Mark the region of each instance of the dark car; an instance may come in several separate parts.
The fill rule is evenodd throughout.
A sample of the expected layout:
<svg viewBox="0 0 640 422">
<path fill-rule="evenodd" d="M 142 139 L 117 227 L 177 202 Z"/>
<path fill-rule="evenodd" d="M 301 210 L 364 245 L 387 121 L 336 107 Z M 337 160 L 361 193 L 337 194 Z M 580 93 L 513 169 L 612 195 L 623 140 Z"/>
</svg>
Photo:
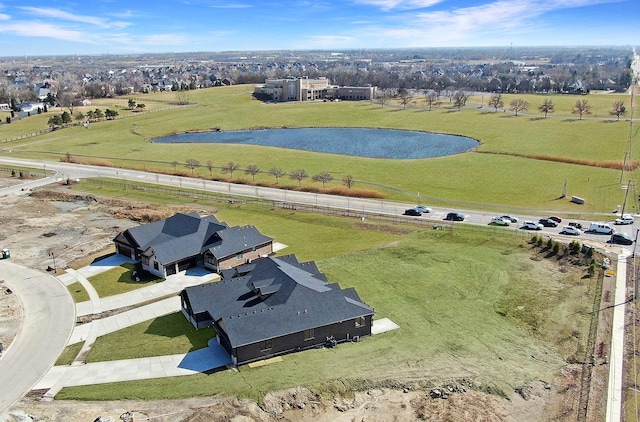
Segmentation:
<svg viewBox="0 0 640 422">
<path fill-rule="evenodd" d="M 559 224 L 560 222 L 561 224 L 562 220 L 560 217 L 554 216 L 551 216 L 547 217 L 547 219 L 552 220 Z"/>
<path fill-rule="evenodd" d="M 411 208 L 404 211 L 403 215 L 414 216 L 421 216 L 422 214 L 418 211 L 415 209 Z"/>
<path fill-rule="evenodd" d="M 466 216 L 462 214 L 457 212 L 451 212 L 449 213 L 448 213 L 444 220 L 451 221 L 464 221 L 465 217 Z"/>
<path fill-rule="evenodd" d="M 543 225 L 545 227 L 557 227 L 558 223 L 558 222 L 552 219 L 548 218 L 543 218 L 539 220 L 539 223 Z"/>
<path fill-rule="evenodd" d="M 631 245 L 634 241 L 630 236 L 625 233 L 614 233 L 611 237 L 609 242 L 613 244 L 627 245 Z"/>
</svg>

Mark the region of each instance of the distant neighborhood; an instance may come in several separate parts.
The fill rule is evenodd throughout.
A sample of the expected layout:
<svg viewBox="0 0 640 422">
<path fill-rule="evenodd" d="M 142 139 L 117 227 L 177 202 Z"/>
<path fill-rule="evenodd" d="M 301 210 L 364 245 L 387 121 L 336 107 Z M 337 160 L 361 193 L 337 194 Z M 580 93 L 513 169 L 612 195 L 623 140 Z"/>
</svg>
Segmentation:
<svg viewBox="0 0 640 422">
<path fill-rule="evenodd" d="M 253 226 L 228 226 L 211 215 L 203 217 L 196 213 L 179 213 L 165 219 L 125 230 L 113 238 L 117 253 L 140 262 L 142 270 L 164 278 L 193 267 L 201 267 L 220 274 L 221 281 L 184 288 L 180 295 L 182 312 L 196 329 L 213 327 L 217 334 L 216 339 L 231 357 L 234 364 L 239 365 L 295 351 L 324 346 L 334 346 L 341 342 L 356 341 L 371 335 L 374 310 L 362 301 L 354 288 L 342 289 L 335 283 L 330 283 L 313 262 L 301 262 L 293 255 L 274 257 L 273 239 L 262 234 Z"/>
</svg>

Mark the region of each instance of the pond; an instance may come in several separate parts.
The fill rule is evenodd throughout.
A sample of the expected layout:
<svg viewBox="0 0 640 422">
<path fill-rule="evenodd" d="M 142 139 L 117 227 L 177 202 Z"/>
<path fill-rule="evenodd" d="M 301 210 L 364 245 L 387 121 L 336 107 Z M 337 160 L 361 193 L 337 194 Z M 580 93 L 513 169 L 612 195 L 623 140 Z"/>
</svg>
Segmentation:
<svg viewBox="0 0 640 422">
<path fill-rule="evenodd" d="M 294 128 L 289 129 L 275 129 L 211 132 L 188 133 L 159 138 L 152 141 L 158 143 L 214 143 L 256 145 L 362 157 L 396 159 L 419 159 L 445 156 L 468 151 L 480 145 L 476 139 L 460 136 L 416 131 L 383 129 L 355 128 Z"/>
</svg>

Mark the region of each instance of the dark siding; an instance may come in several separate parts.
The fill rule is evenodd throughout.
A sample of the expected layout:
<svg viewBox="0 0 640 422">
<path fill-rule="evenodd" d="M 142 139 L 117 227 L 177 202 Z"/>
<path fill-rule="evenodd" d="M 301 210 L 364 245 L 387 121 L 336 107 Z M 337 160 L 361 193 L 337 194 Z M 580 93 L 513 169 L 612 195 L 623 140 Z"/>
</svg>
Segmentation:
<svg viewBox="0 0 640 422">
<path fill-rule="evenodd" d="M 363 325 L 357 328 L 355 320 L 350 320 L 321 327 L 314 328 L 314 338 L 310 340 L 304 340 L 304 332 L 295 333 L 285 336 L 270 339 L 271 343 L 271 348 L 267 350 L 261 350 L 262 342 L 238 347 L 236 351 L 238 364 L 242 364 L 296 351 L 323 346 L 327 343 L 327 337 L 333 336 L 338 343 L 353 340 L 354 336 L 365 337 L 371 335 L 371 324 L 372 316 L 367 316 Z"/>
</svg>

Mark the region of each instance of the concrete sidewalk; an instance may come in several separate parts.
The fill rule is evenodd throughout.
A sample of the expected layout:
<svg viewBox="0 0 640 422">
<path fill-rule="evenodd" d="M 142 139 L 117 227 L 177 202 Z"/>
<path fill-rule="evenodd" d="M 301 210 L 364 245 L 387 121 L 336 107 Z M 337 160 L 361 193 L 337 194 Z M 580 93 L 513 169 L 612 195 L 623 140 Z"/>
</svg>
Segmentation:
<svg viewBox="0 0 640 422">
<path fill-rule="evenodd" d="M 68 345 L 74 344 L 80 342 L 85 341 L 90 337 L 90 333 L 94 332 L 96 337 L 98 337 L 120 330 L 145 321 L 180 311 L 180 299 L 178 295 L 162 300 L 105 318 L 95 320 L 85 324 L 77 325 L 72 332 Z"/>
<path fill-rule="evenodd" d="M 191 375 L 217 369 L 224 368 L 232 362 L 230 357 L 214 337 L 209 343 L 208 347 L 190 353 L 154 357 L 91 363 L 81 365 L 59 366 L 52 368 L 32 389 L 56 389 L 55 394 L 63 387 L 90 385 L 126 381 Z M 52 399 L 54 394 L 47 394 Z"/>
</svg>

